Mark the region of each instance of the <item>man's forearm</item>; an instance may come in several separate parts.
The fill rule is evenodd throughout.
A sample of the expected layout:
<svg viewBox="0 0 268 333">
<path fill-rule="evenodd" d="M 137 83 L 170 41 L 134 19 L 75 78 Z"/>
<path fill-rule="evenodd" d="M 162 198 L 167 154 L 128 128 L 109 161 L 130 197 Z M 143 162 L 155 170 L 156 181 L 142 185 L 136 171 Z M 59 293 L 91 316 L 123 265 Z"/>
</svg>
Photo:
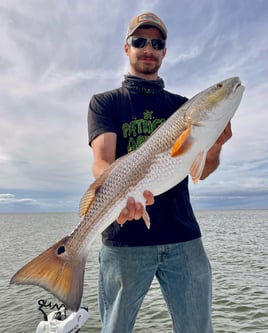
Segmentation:
<svg viewBox="0 0 268 333">
<path fill-rule="evenodd" d="M 208 152 L 207 155 L 205 163 L 204 169 L 200 178 L 202 180 L 206 178 L 213 172 L 216 170 L 220 163 L 220 155 L 222 147 L 232 136 L 231 122 L 229 122 L 224 130 L 216 142 L 211 148 Z"/>
<path fill-rule="evenodd" d="M 209 176 L 210 174 L 216 170 L 220 163 L 220 154 L 222 146 L 221 144 L 215 143 L 209 151 L 208 151 L 205 164 L 204 169 L 200 178 L 202 180 L 203 180 Z"/>
<path fill-rule="evenodd" d="M 108 168 L 110 165 L 107 161 L 101 160 L 97 161 L 99 162 L 94 162 L 93 167 L 93 174 L 95 178 L 97 178 L 102 174 L 104 170 Z"/>
</svg>

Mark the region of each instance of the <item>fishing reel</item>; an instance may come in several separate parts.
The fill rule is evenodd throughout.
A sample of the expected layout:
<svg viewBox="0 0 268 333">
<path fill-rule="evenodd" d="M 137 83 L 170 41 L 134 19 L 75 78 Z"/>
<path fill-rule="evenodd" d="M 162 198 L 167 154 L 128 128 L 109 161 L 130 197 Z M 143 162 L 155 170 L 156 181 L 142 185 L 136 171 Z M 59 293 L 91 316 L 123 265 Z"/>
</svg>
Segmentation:
<svg viewBox="0 0 268 333">
<path fill-rule="evenodd" d="M 53 304 L 46 300 L 42 299 L 38 301 L 38 306 L 39 304 L 38 310 L 42 312 L 43 316 L 43 321 L 40 322 L 37 328 L 36 333 L 68 333 L 72 332 L 77 333 L 89 317 L 88 308 L 86 307 L 80 307 L 76 313 L 66 308 L 64 304 L 59 305 L 57 304 Z M 52 310 L 48 315 L 45 310 L 45 309 Z"/>
</svg>

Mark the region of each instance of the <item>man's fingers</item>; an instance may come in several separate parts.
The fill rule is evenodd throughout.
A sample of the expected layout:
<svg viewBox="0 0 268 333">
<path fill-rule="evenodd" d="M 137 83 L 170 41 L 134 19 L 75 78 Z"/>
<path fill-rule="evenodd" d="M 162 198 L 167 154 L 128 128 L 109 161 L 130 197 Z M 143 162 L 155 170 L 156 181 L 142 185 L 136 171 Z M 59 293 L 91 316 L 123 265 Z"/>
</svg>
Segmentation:
<svg viewBox="0 0 268 333">
<path fill-rule="evenodd" d="M 143 213 L 144 208 L 145 209 L 142 204 L 138 202 L 138 203 L 135 204 L 135 209 L 133 219 L 135 220 L 139 220 L 141 217 Z"/>
<path fill-rule="evenodd" d="M 139 220 L 143 215 L 144 209 L 147 209 L 139 202 L 135 202 L 134 198 L 130 197 L 127 201 L 126 207 L 122 210 L 118 218 L 117 217 L 117 221 L 119 224 L 123 224 L 127 221 L 134 220 Z M 150 205 L 154 204 L 154 198 L 153 194 L 149 191 L 145 191 L 143 194 L 146 201 L 146 205 Z"/>
<path fill-rule="evenodd" d="M 146 205 L 150 205 L 154 204 L 154 197 L 152 193 L 153 192 L 148 191 L 144 191 L 144 192 L 143 194 L 146 200 Z"/>
<path fill-rule="evenodd" d="M 117 223 L 121 224 L 121 225 L 125 223 L 126 222 L 128 218 L 129 212 L 127 208 L 124 208 L 121 212 L 118 218 L 117 219 Z"/>
<path fill-rule="evenodd" d="M 126 207 L 122 210 L 118 218 L 117 217 L 117 222 L 120 224 L 124 224 L 126 221 L 135 219 L 136 213 L 136 204 L 134 198 L 130 197 L 131 198 L 128 198 Z"/>
</svg>

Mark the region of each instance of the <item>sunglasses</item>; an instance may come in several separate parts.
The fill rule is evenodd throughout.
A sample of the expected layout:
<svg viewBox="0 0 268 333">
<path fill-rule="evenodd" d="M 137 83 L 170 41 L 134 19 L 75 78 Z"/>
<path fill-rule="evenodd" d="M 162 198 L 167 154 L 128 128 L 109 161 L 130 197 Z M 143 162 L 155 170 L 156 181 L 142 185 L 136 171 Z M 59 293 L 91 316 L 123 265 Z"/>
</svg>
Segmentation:
<svg viewBox="0 0 268 333">
<path fill-rule="evenodd" d="M 162 50 L 164 49 L 166 44 L 164 39 L 155 39 L 139 37 L 134 36 L 130 36 L 127 41 L 129 45 L 135 48 L 143 48 L 149 43 L 154 50 Z"/>
</svg>

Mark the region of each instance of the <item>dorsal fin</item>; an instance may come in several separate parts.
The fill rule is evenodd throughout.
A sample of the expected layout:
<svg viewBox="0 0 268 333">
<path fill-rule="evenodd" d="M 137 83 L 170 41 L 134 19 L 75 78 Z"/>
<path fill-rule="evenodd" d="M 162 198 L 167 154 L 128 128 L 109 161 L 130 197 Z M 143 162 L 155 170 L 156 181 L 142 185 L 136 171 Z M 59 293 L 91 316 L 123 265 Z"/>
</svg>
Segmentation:
<svg viewBox="0 0 268 333">
<path fill-rule="evenodd" d="M 171 155 L 172 157 L 176 157 L 185 153 L 189 150 L 193 143 L 193 140 L 191 136 L 191 127 L 190 127 L 185 130 L 182 133 L 177 139 L 171 150 Z"/>
<path fill-rule="evenodd" d="M 119 159 L 114 162 L 106 169 L 104 171 L 90 186 L 83 196 L 80 202 L 79 211 L 79 216 L 81 217 L 85 215 L 86 215 L 95 199 L 96 194 L 98 190 L 109 176 L 111 172 L 118 164 Z"/>
</svg>

